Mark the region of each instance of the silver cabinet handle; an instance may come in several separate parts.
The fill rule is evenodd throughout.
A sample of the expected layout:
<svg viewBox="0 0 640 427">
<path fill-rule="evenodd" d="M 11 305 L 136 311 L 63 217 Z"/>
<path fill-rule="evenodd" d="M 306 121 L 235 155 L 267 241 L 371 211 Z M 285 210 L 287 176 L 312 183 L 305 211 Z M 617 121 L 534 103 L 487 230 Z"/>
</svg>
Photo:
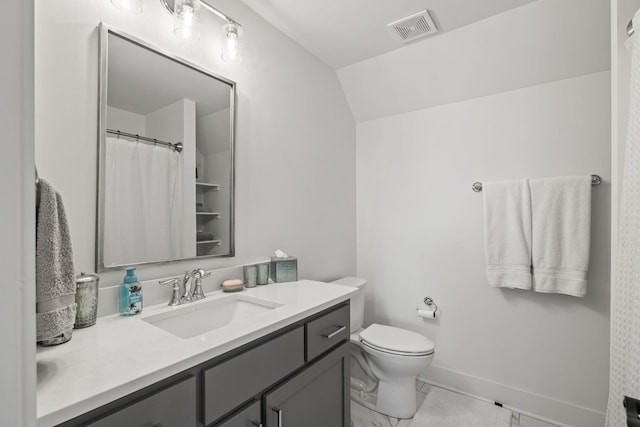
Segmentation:
<svg viewBox="0 0 640 427">
<path fill-rule="evenodd" d="M 278 427 L 282 427 L 282 413 L 283 411 L 281 409 L 274 407 L 273 406 L 272 411 L 276 412 L 277 416 L 277 421 L 278 419 L 277 425 Z"/>
<path fill-rule="evenodd" d="M 345 330 L 346 330 L 346 326 L 338 326 L 337 329 L 330 333 L 322 333 L 321 336 L 326 339 L 330 339 L 339 334 Z"/>
</svg>

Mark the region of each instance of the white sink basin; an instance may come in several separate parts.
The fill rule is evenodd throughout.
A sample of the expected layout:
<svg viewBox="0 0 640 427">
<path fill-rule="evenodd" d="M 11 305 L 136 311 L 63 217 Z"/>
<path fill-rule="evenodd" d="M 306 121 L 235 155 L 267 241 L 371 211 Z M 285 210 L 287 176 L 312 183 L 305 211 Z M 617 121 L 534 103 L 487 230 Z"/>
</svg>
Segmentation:
<svg viewBox="0 0 640 427">
<path fill-rule="evenodd" d="M 159 314 L 147 316 L 141 319 L 151 324 L 181 338 L 191 338 L 228 325 L 234 322 L 245 321 L 261 313 L 269 311 L 282 305 L 276 302 L 240 294 L 234 294 L 227 296 L 214 298 L 185 304 Z"/>
</svg>

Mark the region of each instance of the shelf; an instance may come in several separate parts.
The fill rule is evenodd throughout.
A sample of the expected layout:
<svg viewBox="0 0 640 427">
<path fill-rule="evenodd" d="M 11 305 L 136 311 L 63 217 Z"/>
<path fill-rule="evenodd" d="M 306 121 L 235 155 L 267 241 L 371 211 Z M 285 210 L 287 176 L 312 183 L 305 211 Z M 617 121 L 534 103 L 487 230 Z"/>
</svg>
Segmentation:
<svg viewBox="0 0 640 427">
<path fill-rule="evenodd" d="M 219 191 L 221 185 L 202 182 L 196 182 L 196 188 L 201 188 L 202 190 L 209 191 Z"/>
<path fill-rule="evenodd" d="M 216 219 L 218 219 L 221 217 L 221 213 L 215 212 L 196 212 L 196 214 L 197 216 L 212 217 Z"/>
<path fill-rule="evenodd" d="M 199 245 L 213 245 L 218 246 L 220 245 L 222 241 L 220 240 L 207 240 L 205 241 L 197 241 L 196 244 Z"/>
</svg>

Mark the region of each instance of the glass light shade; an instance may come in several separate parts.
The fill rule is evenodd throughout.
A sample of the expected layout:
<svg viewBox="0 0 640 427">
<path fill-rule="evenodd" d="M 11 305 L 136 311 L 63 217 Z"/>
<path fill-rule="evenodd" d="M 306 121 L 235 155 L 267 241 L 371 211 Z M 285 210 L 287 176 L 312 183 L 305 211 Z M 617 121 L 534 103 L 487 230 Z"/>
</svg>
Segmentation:
<svg viewBox="0 0 640 427">
<path fill-rule="evenodd" d="M 118 9 L 131 14 L 138 14 L 142 12 L 142 0 L 111 0 L 111 4 Z"/>
<path fill-rule="evenodd" d="M 176 0 L 174 4 L 174 33 L 177 37 L 184 38 L 189 38 L 194 32 L 199 19 L 200 0 Z"/>
<path fill-rule="evenodd" d="M 222 50 L 221 56 L 224 62 L 232 64 L 237 64 L 241 63 L 243 59 L 242 54 L 242 45 L 241 41 L 242 31 L 241 27 L 237 24 L 233 23 L 229 23 L 223 26 Z"/>
</svg>

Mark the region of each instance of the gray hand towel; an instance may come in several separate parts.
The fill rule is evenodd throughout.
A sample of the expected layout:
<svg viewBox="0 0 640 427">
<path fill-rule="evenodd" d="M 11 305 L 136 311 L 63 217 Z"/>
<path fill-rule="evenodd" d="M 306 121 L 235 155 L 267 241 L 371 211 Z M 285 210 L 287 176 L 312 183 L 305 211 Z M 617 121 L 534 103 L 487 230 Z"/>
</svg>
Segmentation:
<svg viewBox="0 0 640 427">
<path fill-rule="evenodd" d="M 36 225 L 36 313 L 37 341 L 46 341 L 62 334 L 70 334 L 74 324 L 76 307 L 75 300 L 75 277 L 71 239 L 68 224 L 61 197 L 47 181 L 40 179 L 37 186 Z"/>
</svg>

